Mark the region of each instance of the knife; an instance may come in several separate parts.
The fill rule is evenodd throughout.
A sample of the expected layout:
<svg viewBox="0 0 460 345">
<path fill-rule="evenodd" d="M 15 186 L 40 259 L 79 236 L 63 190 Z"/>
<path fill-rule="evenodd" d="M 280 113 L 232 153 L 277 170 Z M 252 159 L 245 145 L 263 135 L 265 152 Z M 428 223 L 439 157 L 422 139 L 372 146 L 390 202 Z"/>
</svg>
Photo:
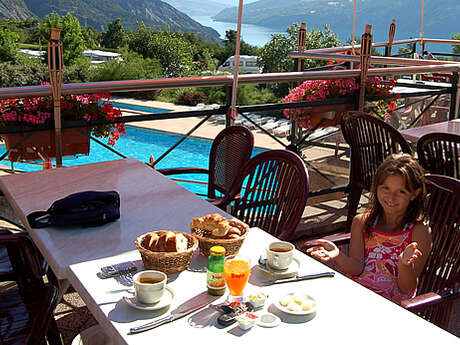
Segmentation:
<svg viewBox="0 0 460 345">
<path fill-rule="evenodd" d="M 182 312 L 175 314 L 171 314 L 167 316 L 146 324 L 141 326 L 131 328 L 129 334 L 135 334 L 149 330 L 155 328 L 159 326 L 179 319 L 186 316 L 187 315 L 196 311 L 203 308 L 209 304 L 210 303 L 204 303 L 190 308 Z"/>
<path fill-rule="evenodd" d="M 275 280 L 261 282 L 267 285 L 278 284 L 306 280 L 319 278 L 326 277 L 334 277 L 335 273 L 336 272 L 322 272 L 324 273 L 310 274 L 311 275 L 298 276 L 294 278 L 289 279 Z"/>
</svg>

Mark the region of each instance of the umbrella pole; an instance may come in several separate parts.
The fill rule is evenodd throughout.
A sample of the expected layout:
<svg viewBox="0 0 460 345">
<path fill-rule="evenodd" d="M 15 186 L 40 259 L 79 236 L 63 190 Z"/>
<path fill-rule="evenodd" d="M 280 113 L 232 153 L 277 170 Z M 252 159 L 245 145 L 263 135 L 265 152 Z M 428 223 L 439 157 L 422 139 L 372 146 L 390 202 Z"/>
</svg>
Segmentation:
<svg viewBox="0 0 460 345">
<path fill-rule="evenodd" d="M 230 118 L 231 118 L 230 124 L 232 125 L 237 118 L 236 102 L 237 98 L 238 74 L 239 70 L 240 44 L 241 26 L 242 18 L 243 0 L 239 0 L 238 17 L 237 33 L 234 60 L 234 71 L 233 78 L 232 93 Z"/>
<path fill-rule="evenodd" d="M 420 32 L 421 38 L 421 42 L 420 40 L 421 45 L 421 49 L 420 56 L 423 57 L 424 55 L 424 39 L 423 41 L 424 33 L 424 0 L 422 0 L 422 4 L 421 21 L 421 34 Z"/>
<path fill-rule="evenodd" d="M 62 167 L 62 134 L 61 113 L 60 102 L 63 78 L 63 47 L 60 38 L 61 29 L 55 28 L 51 28 L 51 36 L 48 42 L 48 69 L 51 83 L 54 111 L 55 138 L 56 154 L 56 167 Z"/>
<path fill-rule="evenodd" d="M 359 105 L 358 110 L 363 112 L 364 108 L 364 104 L 366 83 L 366 79 L 369 60 L 371 54 L 372 38 L 371 31 L 372 25 L 367 24 L 365 28 L 365 32 L 362 36 L 361 49 L 361 57 L 360 55 L 361 63 L 360 84 Z"/>
<path fill-rule="evenodd" d="M 351 41 L 352 47 L 352 55 L 355 55 L 354 52 L 355 39 L 356 31 L 356 24 L 357 6 L 357 0 L 354 0 L 354 4 L 353 21 L 352 38 L 352 43 Z"/>
</svg>

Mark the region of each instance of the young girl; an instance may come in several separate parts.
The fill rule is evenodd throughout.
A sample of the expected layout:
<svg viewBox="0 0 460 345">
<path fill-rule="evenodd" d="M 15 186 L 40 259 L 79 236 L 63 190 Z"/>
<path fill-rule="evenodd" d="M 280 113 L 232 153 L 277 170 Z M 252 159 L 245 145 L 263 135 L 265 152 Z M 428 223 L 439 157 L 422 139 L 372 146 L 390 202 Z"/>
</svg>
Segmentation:
<svg viewBox="0 0 460 345">
<path fill-rule="evenodd" d="M 333 242 L 325 240 L 318 240 L 312 241 L 315 246 L 306 251 L 312 256 L 326 262 L 332 260 L 336 262 L 343 271 L 356 281 L 389 299 L 397 302 L 415 296 L 419 276 L 423 269 L 431 249 L 431 235 L 429 227 L 422 221 L 426 195 L 424 180 L 424 172 L 416 160 L 407 154 L 389 156 L 379 167 L 373 180 L 373 184 L 370 192 L 371 198 L 367 213 L 356 216 L 353 221 L 351 231 L 351 238 L 348 256 L 341 252 Z"/>
</svg>

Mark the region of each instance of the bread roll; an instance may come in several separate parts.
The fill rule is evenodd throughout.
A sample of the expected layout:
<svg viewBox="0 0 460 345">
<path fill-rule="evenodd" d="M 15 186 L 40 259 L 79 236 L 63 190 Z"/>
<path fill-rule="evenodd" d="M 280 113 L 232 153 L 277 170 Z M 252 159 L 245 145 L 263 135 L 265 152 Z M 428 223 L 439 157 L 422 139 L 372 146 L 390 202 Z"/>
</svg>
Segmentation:
<svg viewBox="0 0 460 345">
<path fill-rule="evenodd" d="M 172 231 L 167 231 L 161 235 L 165 238 L 163 247 L 160 246 L 160 250 L 158 251 L 169 252 L 176 252 L 176 234 Z"/>
<path fill-rule="evenodd" d="M 144 237 L 143 246 L 147 249 L 157 252 L 185 252 L 188 248 L 188 241 L 187 237 L 183 234 L 172 231 L 158 231 L 149 233 Z"/>
<path fill-rule="evenodd" d="M 188 241 L 186 236 L 182 234 L 178 233 L 180 234 L 176 234 L 175 241 L 176 239 L 176 252 L 183 252 L 187 251 L 188 247 Z"/>
</svg>

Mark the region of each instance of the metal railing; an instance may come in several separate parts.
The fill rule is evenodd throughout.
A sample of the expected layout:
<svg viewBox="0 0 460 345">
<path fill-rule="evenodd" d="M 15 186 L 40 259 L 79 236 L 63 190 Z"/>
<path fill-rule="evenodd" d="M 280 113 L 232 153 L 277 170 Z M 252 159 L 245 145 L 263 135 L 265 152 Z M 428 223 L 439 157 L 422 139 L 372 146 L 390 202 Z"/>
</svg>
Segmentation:
<svg viewBox="0 0 460 345">
<path fill-rule="evenodd" d="M 158 79 L 97 82 L 64 84 L 62 88 L 62 95 L 75 94 L 82 94 L 102 92 L 121 92 L 144 91 L 168 88 L 197 87 L 227 86 L 228 91 L 233 82 L 233 76 L 228 75 L 224 76 L 210 76 Z M 390 76 L 440 72 L 451 73 L 457 76 L 460 69 L 460 64 L 451 62 L 420 60 L 397 58 L 372 57 L 371 62 L 376 62 L 388 65 L 397 65 L 401 67 L 370 68 L 367 74 L 371 76 Z M 240 75 L 237 81 L 241 84 L 294 83 L 302 82 L 306 80 L 348 78 L 359 77 L 360 69 L 352 70 L 316 71 Z M 129 123 L 165 119 L 186 118 L 199 116 L 203 117 L 199 124 L 191 129 L 184 137 L 185 138 L 192 134 L 200 125 L 208 120 L 213 115 L 227 113 L 229 106 L 228 104 L 215 109 L 186 111 L 124 116 L 113 121 L 98 120 L 87 123 L 76 121 L 64 121 L 62 128 L 85 127 L 91 127 L 95 125 L 109 123 Z M 331 99 L 322 101 L 257 105 L 249 106 L 239 106 L 237 111 L 250 121 L 252 120 L 243 113 L 257 111 L 268 111 L 292 108 L 313 107 L 326 104 L 341 104 L 351 101 L 347 99 Z M 4 88 L 0 88 L 0 99 L 45 96 L 51 96 L 51 88 L 45 85 L 35 86 Z M 360 57 L 325 53 L 293 52 L 290 56 L 298 58 L 337 59 L 353 61 L 358 61 Z M 9 126 L 0 128 L 0 135 L 6 133 L 30 132 L 50 128 L 46 127 Z M 445 90 L 432 90 L 433 93 L 439 92 L 450 93 L 454 104 L 457 108 L 451 112 L 451 116 L 458 116 L 457 88 L 458 78 L 453 79 L 457 82 Z M 307 144 L 304 139 L 298 137 L 295 143 L 292 136 L 288 144 L 283 143 L 270 133 L 262 130 L 287 148 L 299 151 L 300 147 L 296 145 Z M 157 163 L 181 142 L 181 140 L 152 164 Z"/>
</svg>

